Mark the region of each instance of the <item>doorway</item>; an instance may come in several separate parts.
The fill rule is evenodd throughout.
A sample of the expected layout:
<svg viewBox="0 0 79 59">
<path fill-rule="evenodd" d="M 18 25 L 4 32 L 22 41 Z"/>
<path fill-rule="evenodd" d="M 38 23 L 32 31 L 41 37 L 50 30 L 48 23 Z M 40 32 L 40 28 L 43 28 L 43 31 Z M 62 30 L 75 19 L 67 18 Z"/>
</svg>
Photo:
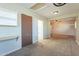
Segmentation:
<svg viewBox="0 0 79 59">
<path fill-rule="evenodd" d="M 28 15 L 21 14 L 21 19 L 22 25 L 21 30 L 22 28 L 22 47 L 26 46 L 30 44 L 32 44 L 32 17 L 30 16 L 26 16 Z"/>
<path fill-rule="evenodd" d="M 76 22 L 75 24 L 76 18 L 77 17 L 70 17 L 66 18 L 62 18 L 61 20 L 52 20 L 51 23 L 51 31 L 52 35 L 51 33 L 51 38 L 60 39 L 75 39 L 75 35 L 76 31 L 75 33 L 76 29 L 75 31 L 76 24 L 75 26 Z"/>
<path fill-rule="evenodd" d="M 38 41 L 43 40 L 43 21 L 42 20 L 38 20 Z"/>
</svg>

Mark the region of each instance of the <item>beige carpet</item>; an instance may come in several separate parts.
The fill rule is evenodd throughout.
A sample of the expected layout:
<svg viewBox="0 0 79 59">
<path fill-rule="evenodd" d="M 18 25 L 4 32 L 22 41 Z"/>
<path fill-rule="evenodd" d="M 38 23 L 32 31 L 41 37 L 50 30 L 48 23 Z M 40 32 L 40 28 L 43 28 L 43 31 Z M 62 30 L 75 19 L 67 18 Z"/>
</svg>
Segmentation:
<svg viewBox="0 0 79 59">
<path fill-rule="evenodd" d="M 25 47 L 19 50 L 8 55 L 6 56 L 79 56 L 79 47 L 76 43 L 75 40 L 71 39 L 51 39 L 53 40 L 49 39 L 45 39 L 43 40 L 42 40 L 39 42 Z"/>
</svg>

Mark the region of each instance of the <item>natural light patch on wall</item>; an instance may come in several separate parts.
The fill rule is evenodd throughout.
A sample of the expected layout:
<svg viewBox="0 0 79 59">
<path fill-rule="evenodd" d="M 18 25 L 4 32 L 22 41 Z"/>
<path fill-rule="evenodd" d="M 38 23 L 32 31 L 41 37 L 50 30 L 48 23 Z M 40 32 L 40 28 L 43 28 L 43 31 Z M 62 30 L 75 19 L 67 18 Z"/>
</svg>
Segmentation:
<svg viewBox="0 0 79 59">
<path fill-rule="evenodd" d="M 42 40 L 43 38 L 43 21 L 42 20 L 38 20 L 38 40 Z"/>
<path fill-rule="evenodd" d="M 68 30 L 70 26 L 69 24 L 64 22 L 65 23 L 61 23 L 57 24 L 56 28 L 55 29 L 56 32 L 64 32 Z"/>
<path fill-rule="evenodd" d="M 58 20 L 52 20 L 50 21 L 51 29 L 51 34 L 58 34 L 71 35 L 75 35 L 75 23 L 76 17 L 68 17 L 70 18 L 66 18 Z"/>
</svg>

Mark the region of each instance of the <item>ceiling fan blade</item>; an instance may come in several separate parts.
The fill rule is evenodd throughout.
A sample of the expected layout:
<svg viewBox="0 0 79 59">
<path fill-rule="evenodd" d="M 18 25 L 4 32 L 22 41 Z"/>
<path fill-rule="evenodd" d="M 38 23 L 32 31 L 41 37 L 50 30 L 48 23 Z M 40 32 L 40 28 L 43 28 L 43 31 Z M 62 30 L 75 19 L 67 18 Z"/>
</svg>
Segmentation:
<svg viewBox="0 0 79 59">
<path fill-rule="evenodd" d="M 45 6 L 45 3 L 38 3 L 34 5 L 31 7 L 31 9 L 36 10 L 41 8 Z"/>
</svg>

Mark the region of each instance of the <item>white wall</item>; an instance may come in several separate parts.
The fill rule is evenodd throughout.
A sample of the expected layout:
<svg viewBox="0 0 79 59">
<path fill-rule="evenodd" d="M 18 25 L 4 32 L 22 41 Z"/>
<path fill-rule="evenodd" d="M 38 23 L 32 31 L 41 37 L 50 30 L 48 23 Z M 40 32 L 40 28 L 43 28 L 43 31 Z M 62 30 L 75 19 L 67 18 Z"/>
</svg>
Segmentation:
<svg viewBox="0 0 79 59">
<path fill-rule="evenodd" d="M 32 23 L 33 24 L 32 26 L 33 30 L 32 31 L 33 35 L 32 33 L 32 37 L 33 41 L 32 39 L 33 43 L 36 43 L 38 40 L 38 22 L 37 18 L 34 17 Z"/>
<path fill-rule="evenodd" d="M 43 34 L 44 34 L 43 38 L 48 38 L 49 36 L 49 20 L 43 20 L 44 24 L 43 22 Z"/>
</svg>

